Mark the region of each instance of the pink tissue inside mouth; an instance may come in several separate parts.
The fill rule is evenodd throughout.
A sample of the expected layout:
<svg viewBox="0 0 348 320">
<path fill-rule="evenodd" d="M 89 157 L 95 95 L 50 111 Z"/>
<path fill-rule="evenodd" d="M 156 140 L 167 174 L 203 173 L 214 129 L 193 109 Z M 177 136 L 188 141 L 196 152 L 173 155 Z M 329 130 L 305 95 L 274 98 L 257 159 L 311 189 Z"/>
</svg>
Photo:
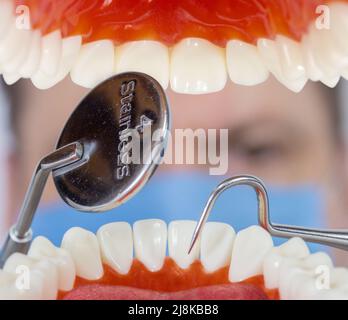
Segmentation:
<svg viewBox="0 0 348 320">
<path fill-rule="evenodd" d="M 236 39 L 256 44 L 259 38 L 273 39 L 277 34 L 281 34 L 299 42 L 307 31 L 310 23 L 317 18 L 316 9 L 319 5 L 329 4 L 335 0 L 195 0 L 110 0 L 106 1 L 88 0 L 14 0 L 17 5 L 24 5 L 29 7 L 32 26 L 38 29 L 44 34 L 57 30 L 61 31 L 63 37 L 82 35 L 84 43 L 98 40 L 109 39 L 118 45 L 129 41 L 148 40 L 160 41 L 168 46 L 173 46 L 181 40 L 189 37 L 202 38 L 210 41 L 219 46 L 224 47 L 229 40 Z"/>
<path fill-rule="evenodd" d="M 267 300 L 268 298 L 266 294 L 259 288 L 251 284 L 239 283 L 231 283 L 229 284 L 224 284 L 208 286 L 174 292 L 161 292 L 152 290 L 140 289 L 131 287 L 99 284 L 93 284 L 81 286 L 64 295 L 64 300 Z"/>
</svg>

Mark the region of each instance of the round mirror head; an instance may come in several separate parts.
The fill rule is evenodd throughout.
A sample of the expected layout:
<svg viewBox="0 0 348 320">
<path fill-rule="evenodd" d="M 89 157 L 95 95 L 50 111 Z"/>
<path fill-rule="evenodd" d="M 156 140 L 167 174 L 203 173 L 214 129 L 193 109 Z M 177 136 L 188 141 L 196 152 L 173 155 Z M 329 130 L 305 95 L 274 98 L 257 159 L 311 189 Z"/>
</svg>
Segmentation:
<svg viewBox="0 0 348 320">
<path fill-rule="evenodd" d="M 100 84 L 86 96 L 71 115 L 64 128 L 57 144 L 57 149 L 73 142 L 80 142 L 83 146 L 83 159 L 77 163 L 52 172 L 56 187 L 60 195 L 67 204 L 80 211 L 91 211 L 95 212 L 109 210 L 125 202 L 144 186 L 153 173 L 164 154 L 169 128 L 169 110 L 167 101 L 164 91 L 158 82 L 151 77 L 141 73 L 129 72 L 114 76 Z"/>
</svg>

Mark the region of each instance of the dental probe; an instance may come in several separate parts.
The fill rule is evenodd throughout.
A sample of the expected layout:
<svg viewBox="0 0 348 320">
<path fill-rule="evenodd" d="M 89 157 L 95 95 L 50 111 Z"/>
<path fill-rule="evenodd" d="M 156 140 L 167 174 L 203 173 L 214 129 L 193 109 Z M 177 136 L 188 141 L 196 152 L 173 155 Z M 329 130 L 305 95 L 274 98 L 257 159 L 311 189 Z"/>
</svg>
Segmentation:
<svg viewBox="0 0 348 320">
<path fill-rule="evenodd" d="M 304 240 L 310 242 L 314 242 L 348 251 L 348 230 L 327 230 L 310 228 L 306 228 L 298 226 L 294 226 L 278 224 L 273 224 L 271 221 L 269 211 L 269 200 L 266 188 L 263 182 L 257 177 L 246 175 L 242 175 L 229 178 L 220 183 L 211 194 L 205 206 L 199 221 L 194 231 L 188 252 L 188 254 L 191 252 L 196 242 L 200 235 L 214 205 L 217 199 L 223 192 L 232 187 L 240 185 L 247 185 L 252 187 L 256 192 L 258 203 L 258 220 L 259 224 L 274 236 L 287 238 L 294 237 L 300 237 Z"/>
<path fill-rule="evenodd" d="M 15 252 L 27 253 L 33 236 L 31 226 L 47 180 L 51 172 L 58 193 L 65 202 L 76 210 L 88 212 L 101 212 L 117 207 L 132 197 L 144 186 L 154 173 L 164 154 L 166 146 L 170 124 L 170 112 L 165 93 L 160 84 L 153 78 L 145 74 L 133 72 L 128 72 L 114 76 L 100 84 L 89 93 L 80 103 L 67 121 L 59 139 L 55 150 L 40 161 L 34 173 L 23 202 L 16 225 L 10 228 L 8 236 L 0 253 L 0 268 L 2 268 L 8 257 Z"/>
</svg>

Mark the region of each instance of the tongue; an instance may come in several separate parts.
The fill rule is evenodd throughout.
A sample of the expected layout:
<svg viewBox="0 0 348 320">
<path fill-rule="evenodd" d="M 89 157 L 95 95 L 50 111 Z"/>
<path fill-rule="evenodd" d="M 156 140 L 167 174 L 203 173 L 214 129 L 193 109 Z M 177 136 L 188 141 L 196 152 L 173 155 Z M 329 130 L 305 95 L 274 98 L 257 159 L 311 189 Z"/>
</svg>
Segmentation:
<svg viewBox="0 0 348 320">
<path fill-rule="evenodd" d="M 65 295 L 64 299 L 69 300 L 264 300 L 268 299 L 266 294 L 256 286 L 248 284 L 232 284 L 216 285 L 175 292 L 171 292 L 167 293 L 143 289 L 121 286 L 115 286 L 96 284 L 82 286 Z"/>
</svg>

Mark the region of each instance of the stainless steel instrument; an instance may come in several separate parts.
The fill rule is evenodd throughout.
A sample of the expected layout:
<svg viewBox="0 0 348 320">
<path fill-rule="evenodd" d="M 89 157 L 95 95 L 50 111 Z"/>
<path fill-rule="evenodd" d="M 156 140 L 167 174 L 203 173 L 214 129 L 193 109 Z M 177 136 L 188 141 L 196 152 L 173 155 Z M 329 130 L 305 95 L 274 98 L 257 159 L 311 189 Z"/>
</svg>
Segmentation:
<svg viewBox="0 0 348 320">
<path fill-rule="evenodd" d="M 211 194 L 206 204 L 202 214 L 194 232 L 189 249 L 188 253 L 190 253 L 199 237 L 213 207 L 217 199 L 223 192 L 232 187 L 240 185 L 247 185 L 253 188 L 256 192 L 258 203 L 258 220 L 260 225 L 267 230 L 274 236 L 287 238 L 294 237 L 300 237 L 307 241 L 319 243 L 329 246 L 345 250 L 348 250 L 348 230 L 326 230 L 306 228 L 298 226 L 293 226 L 277 224 L 272 224 L 269 211 L 269 201 L 266 188 L 263 182 L 257 177 L 246 175 L 241 175 L 227 179 L 220 183 Z"/>
</svg>

